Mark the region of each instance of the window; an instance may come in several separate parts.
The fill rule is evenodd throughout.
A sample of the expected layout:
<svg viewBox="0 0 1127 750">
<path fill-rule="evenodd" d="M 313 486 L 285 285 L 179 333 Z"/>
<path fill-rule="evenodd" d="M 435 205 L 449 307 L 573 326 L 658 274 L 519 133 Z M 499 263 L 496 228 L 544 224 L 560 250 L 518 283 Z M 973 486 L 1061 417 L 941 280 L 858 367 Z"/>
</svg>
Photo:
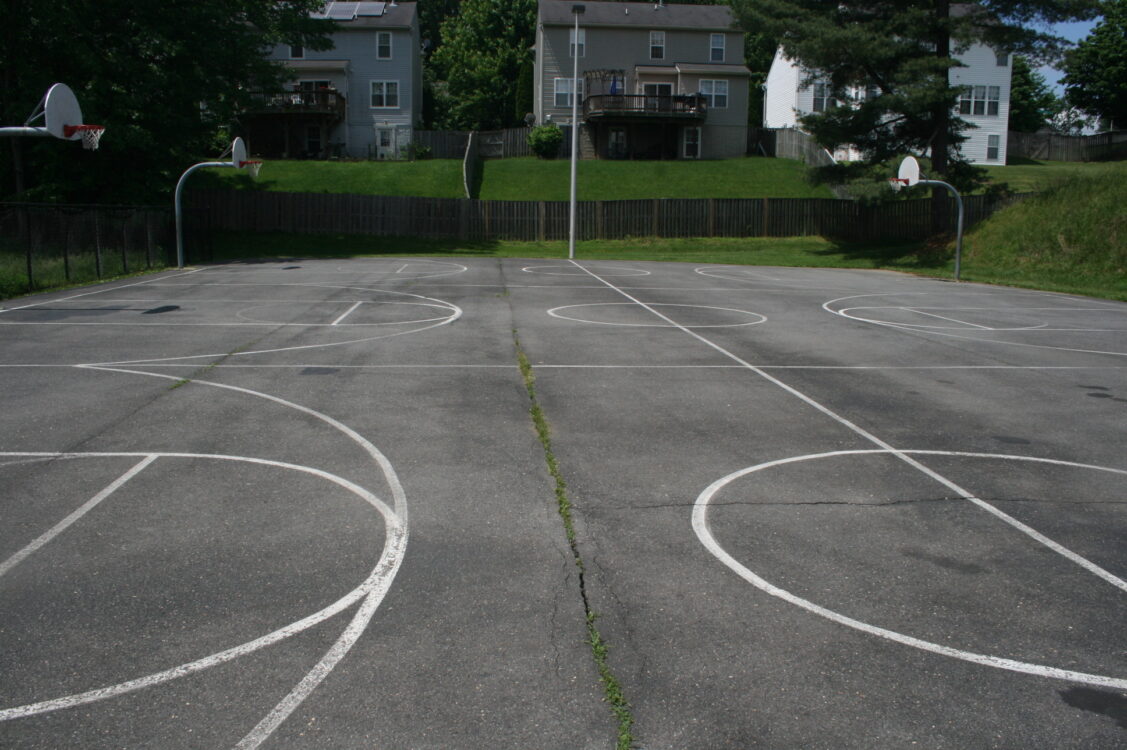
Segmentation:
<svg viewBox="0 0 1127 750">
<path fill-rule="evenodd" d="M 585 57 L 585 41 L 586 29 L 578 29 L 578 57 Z M 569 31 L 569 56 L 573 58 L 576 56 L 576 31 L 574 28 Z"/>
<path fill-rule="evenodd" d="M 332 86 L 331 81 L 325 80 L 301 80 L 298 84 L 299 90 L 305 92 L 311 92 L 319 90 L 329 89 Z"/>
<path fill-rule="evenodd" d="M 710 34 L 710 61 L 716 63 L 720 63 L 724 62 L 725 56 L 725 34 Z"/>
<path fill-rule="evenodd" d="M 1007 67 L 1009 63 L 1009 54 L 1005 52 L 995 50 L 996 58 L 996 65 L 999 67 Z"/>
<path fill-rule="evenodd" d="M 384 60 L 388 60 L 392 58 L 392 41 L 390 32 L 377 32 L 376 38 L 377 54 L 377 59 Z"/>
<path fill-rule="evenodd" d="M 373 108 L 395 108 L 399 107 L 398 89 L 398 81 L 371 81 L 371 102 L 370 106 Z"/>
<path fill-rule="evenodd" d="M 1000 86 L 967 86 L 961 91 L 958 108 L 959 114 L 964 115 L 989 116 L 998 116 L 1000 105 Z"/>
<path fill-rule="evenodd" d="M 626 135 L 626 130 L 622 128 L 612 128 L 609 130 L 608 145 L 608 157 L 613 158 L 624 158 L 627 156 Z"/>
<path fill-rule="evenodd" d="M 309 154 L 316 155 L 321 153 L 321 145 L 322 137 L 321 127 L 316 125 L 307 126 L 306 133 L 306 150 Z"/>
<path fill-rule="evenodd" d="M 726 80 L 700 80 L 700 93 L 705 96 L 707 104 L 709 108 L 726 108 L 728 97 L 728 86 L 729 82 Z"/>
<path fill-rule="evenodd" d="M 988 135 L 987 154 L 987 161 L 996 161 L 999 159 L 1000 141 L 1000 135 Z"/>
<path fill-rule="evenodd" d="M 813 87 L 813 112 L 823 112 L 834 106 L 835 103 L 832 97 L 830 85 L 825 83 L 816 83 Z"/>
<path fill-rule="evenodd" d="M 562 108 L 572 106 L 572 96 L 571 98 L 573 78 L 554 78 L 554 106 Z M 583 79 L 578 79 L 578 86 L 579 100 L 582 101 L 584 89 L 584 83 Z"/>
<path fill-rule="evenodd" d="M 649 34 L 650 58 L 656 60 L 664 59 L 665 43 L 665 31 L 651 31 Z"/>
<path fill-rule="evenodd" d="M 685 159 L 695 159 L 700 157 L 701 131 L 700 127 L 686 127 L 683 131 L 683 154 Z"/>
<path fill-rule="evenodd" d="M 289 49 L 290 49 L 290 59 L 300 59 L 304 58 L 304 50 L 303 46 L 297 45 L 291 45 Z"/>
</svg>

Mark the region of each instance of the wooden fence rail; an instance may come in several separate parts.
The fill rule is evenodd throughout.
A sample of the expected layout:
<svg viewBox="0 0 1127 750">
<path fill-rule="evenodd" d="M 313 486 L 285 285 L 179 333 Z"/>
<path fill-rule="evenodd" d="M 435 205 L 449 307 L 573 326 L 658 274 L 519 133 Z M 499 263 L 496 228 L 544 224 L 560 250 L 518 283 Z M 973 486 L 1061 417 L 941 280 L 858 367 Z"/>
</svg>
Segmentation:
<svg viewBox="0 0 1127 750">
<path fill-rule="evenodd" d="M 536 241 L 567 239 L 569 203 L 562 201 L 500 201 L 252 191 L 198 190 L 189 192 L 186 203 L 205 217 L 212 229 L 319 234 L 323 233 L 450 238 L 476 241 L 498 239 Z M 619 239 L 629 237 L 776 237 L 818 235 L 851 241 L 918 240 L 933 235 L 931 202 L 926 198 L 869 206 L 846 200 L 764 198 L 760 199 L 658 199 L 579 202 L 577 220 L 577 239 Z M 968 227 L 988 216 L 1002 204 L 982 196 L 965 197 Z"/>
</svg>

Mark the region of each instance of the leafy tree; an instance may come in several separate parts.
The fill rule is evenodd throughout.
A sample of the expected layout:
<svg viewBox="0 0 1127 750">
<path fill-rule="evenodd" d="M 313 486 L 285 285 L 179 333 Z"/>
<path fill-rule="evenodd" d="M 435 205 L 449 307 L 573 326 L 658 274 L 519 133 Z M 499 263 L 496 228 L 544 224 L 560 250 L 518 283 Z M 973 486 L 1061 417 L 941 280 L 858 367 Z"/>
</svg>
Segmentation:
<svg viewBox="0 0 1127 750">
<path fill-rule="evenodd" d="M 1104 4 L 1104 18 L 1076 48 L 1067 54 L 1064 65 L 1066 98 L 1069 103 L 1104 120 L 1109 127 L 1127 127 L 1127 0 L 1107 0 Z"/>
<path fill-rule="evenodd" d="M 827 81 L 833 96 L 841 104 L 803 118 L 804 125 L 824 147 L 854 144 L 864 154 L 868 165 L 879 164 L 905 154 L 930 154 L 931 173 L 964 188 L 976 183 L 978 172 L 961 158 L 957 148 L 968 125 L 953 113 L 960 92 L 949 84 L 949 71 L 958 64 L 952 53 L 978 42 L 1040 61 L 1056 58 L 1068 42 L 1036 28 L 1042 24 L 1090 17 L 1098 10 L 1100 0 L 982 0 L 974 5 L 954 5 L 948 0 L 886 1 L 878 0 L 730 0 L 745 29 L 757 29 L 769 37 L 779 39 L 786 54 L 810 72 L 810 80 Z M 941 216 L 946 203 L 941 190 L 936 192 L 936 210 Z M 866 164 L 838 169 L 837 180 L 847 171 L 864 171 Z"/>
<path fill-rule="evenodd" d="M 1043 76 L 1031 67 L 1023 56 L 1014 56 L 1011 71 L 1011 84 L 1009 121 L 1009 129 L 1018 132 L 1032 133 L 1048 125 L 1061 108 L 1061 102 L 1048 86 Z"/>
<path fill-rule="evenodd" d="M 513 114 L 518 75 L 522 64 L 532 60 L 536 18 L 536 0 L 463 0 L 457 16 L 447 19 L 441 26 L 443 42 L 431 58 L 448 85 L 451 107 L 446 118 L 451 126 L 468 129 L 492 129 L 519 124 Z"/>
<path fill-rule="evenodd" d="M 284 79 L 283 66 L 265 60 L 265 54 L 275 42 L 301 44 L 312 49 L 328 49 L 332 22 L 308 17 L 310 10 L 321 7 L 321 0 L 166 0 L 160 3 L 131 0 L 75 0 L 64 3 L 45 3 L 34 0 L 9 0 L 0 43 L 0 116 L 4 124 L 22 124 L 51 83 L 62 81 L 75 90 L 86 120 L 108 127 L 98 152 L 84 152 L 76 145 L 36 138 L 12 138 L 13 161 L 0 160 L 0 195 L 12 195 L 19 187 L 26 188 L 23 199 L 111 202 L 152 201 L 170 193 L 179 174 L 190 164 L 218 153 L 232 134 L 237 113 L 251 100 L 253 91 L 275 87 Z"/>
</svg>

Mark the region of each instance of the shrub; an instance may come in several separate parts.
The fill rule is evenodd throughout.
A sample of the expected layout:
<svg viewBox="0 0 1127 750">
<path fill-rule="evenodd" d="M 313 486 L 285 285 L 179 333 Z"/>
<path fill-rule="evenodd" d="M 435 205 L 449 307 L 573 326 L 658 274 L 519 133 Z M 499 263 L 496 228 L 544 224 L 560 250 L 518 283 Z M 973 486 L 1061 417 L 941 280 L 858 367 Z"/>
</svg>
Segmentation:
<svg viewBox="0 0 1127 750">
<path fill-rule="evenodd" d="M 539 158 L 552 159 L 557 156 L 564 137 L 561 129 L 555 123 L 536 127 L 531 130 L 527 138 L 527 142 L 532 150 Z"/>
</svg>

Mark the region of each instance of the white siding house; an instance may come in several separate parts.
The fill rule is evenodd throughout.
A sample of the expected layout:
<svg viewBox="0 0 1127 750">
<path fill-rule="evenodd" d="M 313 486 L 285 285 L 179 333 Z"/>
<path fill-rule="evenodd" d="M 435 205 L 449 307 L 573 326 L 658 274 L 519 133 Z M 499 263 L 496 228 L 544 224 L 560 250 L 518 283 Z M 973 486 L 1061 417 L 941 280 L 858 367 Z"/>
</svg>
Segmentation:
<svg viewBox="0 0 1127 750">
<path fill-rule="evenodd" d="M 323 52 L 280 44 L 267 57 L 283 62 L 292 72 L 292 80 L 283 92 L 267 92 L 262 106 L 245 118 L 252 151 L 265 156 L 296 158 L 346 157 L 387 159 L 400 158 L 412 139 L 413 126 L 420 120 L 422 103 L 422 63 L 416 4 L 412 2 L 329 2 L 319 15 L 335 19 L 338 28 L 331 36 L 333 47 Z"/>
<path fill-rule="evenodd" d="M 972 164 L 1006 164 L 1006 145 L 1010 104 L 1010 84 L 1012 56 L 996 52 L 988 46 L 977 44 L 953 56 L 966 66 L 951 69 L 949 78 L 952 85 L 964 90 L 956 111 L 958 116 L 975 126 L 964 132 L 968 139 L 961 146 L 962 153 Z M 808 74 L 784 55 L 780 47 L 776 54 L 766 80 L 763 125 L 767 128 L 797 128 L 799 117 L 821 111 L 831 104 L 826 85 L 817 83 L 805 85 Z M 840 161 L 860 159 L 855 149 L 843 148 L 835 151 L 834 158 Z M 849 92 L 856 95 L 862 92 Z"/>
</svg>

